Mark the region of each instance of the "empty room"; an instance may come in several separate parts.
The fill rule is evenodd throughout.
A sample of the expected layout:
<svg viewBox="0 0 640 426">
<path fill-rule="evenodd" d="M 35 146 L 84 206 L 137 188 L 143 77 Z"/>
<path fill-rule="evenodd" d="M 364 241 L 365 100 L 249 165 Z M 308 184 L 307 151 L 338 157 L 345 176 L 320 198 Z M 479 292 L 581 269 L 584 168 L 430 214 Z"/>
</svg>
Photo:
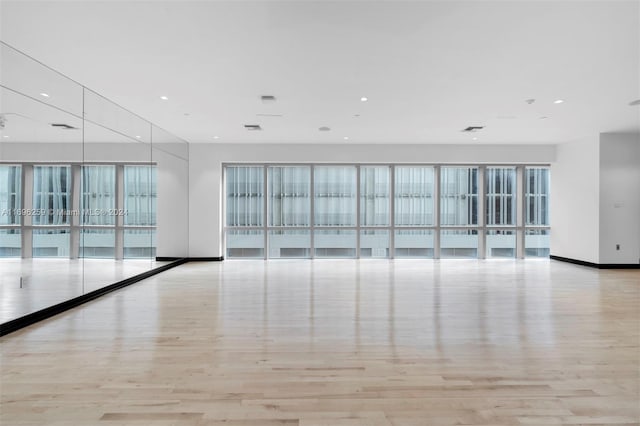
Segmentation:
<svg viewBox="0 0 640 426">
<path fill-rule="evenodd" d="M 583 424 L 640 426 L 640 3 L 636 0 L 483 1 L 158 0 L 136 1 L 0 0 L 0 426 L 228 425 L 371 426 Z"/>
</svg>

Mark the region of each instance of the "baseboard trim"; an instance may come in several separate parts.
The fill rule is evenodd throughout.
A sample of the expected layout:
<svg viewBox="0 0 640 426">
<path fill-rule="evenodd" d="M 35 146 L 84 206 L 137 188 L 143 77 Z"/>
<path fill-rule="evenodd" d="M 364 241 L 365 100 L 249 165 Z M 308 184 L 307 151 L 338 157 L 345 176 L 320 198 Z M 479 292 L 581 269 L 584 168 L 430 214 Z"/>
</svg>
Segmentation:
<svg viewBox="0 0 640 426">
<path fill-rule="evenodd" d="M 157 261 L 177 261 L 185 258 L 180 257 L 170 257 L 158 256 L 154 259 Z"/>
<path fill-rule="evenodd" d="M 96 290 L 91 292 L 26 315 L 4 323 L 0 324 L 0 337 L 8 334 L 76 307 L 100 297 L 106 294 L 130 285 L 185 263 L 189 260 L 186 259 L 179 259 L 169 264 L 164 265 Z"/>
<path fill-rule="evenodd" d="M 600 269 L 640 269 L 640 264 L 600 264 L 569 258 L 554 255 L 550 255 L 550 259 L 569 263 Z"/>
<path fill-rule="evenodd" d="M 205 262 L 218 261 L 222 261 L 224 260 L 224 256 L 220 256 L 218 257 L 191 257 L 187 258 L 188 263 L 189 262 Z"/>
</svg>

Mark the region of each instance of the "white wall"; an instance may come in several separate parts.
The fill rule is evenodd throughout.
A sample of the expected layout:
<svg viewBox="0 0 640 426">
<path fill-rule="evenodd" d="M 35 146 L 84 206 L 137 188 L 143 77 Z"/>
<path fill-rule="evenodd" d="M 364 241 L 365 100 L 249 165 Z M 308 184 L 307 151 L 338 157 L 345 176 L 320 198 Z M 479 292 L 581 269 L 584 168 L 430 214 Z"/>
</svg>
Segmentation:
<svg viewBox="0 0 640 426">
<path fill-rule="evenodd" d="M 555 161 L 555 146 L 549 145 L 394 145 L 365 144 L 323 145 L 261 144 L 190 144 L 190 167 L 189 171 L 190 193 L 189 198 L 190 202 L 189 213 L 190 222 L 189 255 L 193 257 L 216 257 L 223 256 L 222 245 L 222 164 L 234 162 L 298 162 L 393 163 L 471 163 L 509 164 L 527 163 L 548 164 Z"/>
<path fill-rule="evenodd" d="M 189 223 L 188 207 L 189 167 L 184 144 L 161 144 L 158 149 L 151 149 L 151 145 L 139 143 L 89 143 L 85 144 L 79 143 L 0 143 L 0 161 L 21 163 L 36 162 L 145 162 L 153 161 L 157 163 L 158 182 L 157 247 L 157 256 L 170 257 L 188 257 L 188 235 Z"/>
<path fill-rule="evenodd" d="M 606 264 L 640 264 L 640 134 L 621 134 L 605 133 L 600 135 L 600 197 L 599 262 Z M 620 250 L 616 250 L 616 244 L 620 244 Z"/>
<path fill-rule="evenodd" d="M 166 151 L 153 149 L 153 161 L 157 163 L 157 189 L 158 193 L 157 206 L 157 246 L 156 257 L 188 257 L 189 219 L 188 207 L 189 203 L 189 164 L 187 160 L 172 154 Z"/>
<path fill-rule="evenodd" d="M 558 145 L 556 159 L 551 168 L 551 199 L 550 203 L 551 241 L 551 254 L 572 259 L 595 263 L 599 263 L 599 194 L 600 190 L 599 171 L 599 138 L 597 134 L 592 137 Z"/>
</svg>

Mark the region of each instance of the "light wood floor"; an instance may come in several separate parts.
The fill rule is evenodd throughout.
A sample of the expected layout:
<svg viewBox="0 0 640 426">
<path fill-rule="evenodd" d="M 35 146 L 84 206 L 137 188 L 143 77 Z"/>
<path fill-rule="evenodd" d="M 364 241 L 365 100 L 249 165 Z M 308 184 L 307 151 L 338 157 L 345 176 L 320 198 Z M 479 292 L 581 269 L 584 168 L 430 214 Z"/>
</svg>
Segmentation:
<svg viewBox="0 0 640 426">
<path fill-rule="evenodd" d="M 640 424 L 640 270 L 602 271 L 549 261 L 232 261 L 184 265 L 30 328 L 1 338 L 1 426 L 40 425 L 291 425 L 312 426 L 490 424 Z"/>
</svg>

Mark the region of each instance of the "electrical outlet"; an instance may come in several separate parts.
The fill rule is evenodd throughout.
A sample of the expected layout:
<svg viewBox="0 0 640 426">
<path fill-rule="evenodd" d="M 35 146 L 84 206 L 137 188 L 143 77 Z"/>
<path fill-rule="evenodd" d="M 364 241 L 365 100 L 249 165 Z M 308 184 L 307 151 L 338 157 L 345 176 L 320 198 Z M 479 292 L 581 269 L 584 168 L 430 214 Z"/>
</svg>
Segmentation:
<svg viewBox="0 0 640 426">
<path fill-rule="evenodd" d="M 616 244 L 616 250 L 619 251 L 620 249 L 620 244 Z"/>
</svg>

